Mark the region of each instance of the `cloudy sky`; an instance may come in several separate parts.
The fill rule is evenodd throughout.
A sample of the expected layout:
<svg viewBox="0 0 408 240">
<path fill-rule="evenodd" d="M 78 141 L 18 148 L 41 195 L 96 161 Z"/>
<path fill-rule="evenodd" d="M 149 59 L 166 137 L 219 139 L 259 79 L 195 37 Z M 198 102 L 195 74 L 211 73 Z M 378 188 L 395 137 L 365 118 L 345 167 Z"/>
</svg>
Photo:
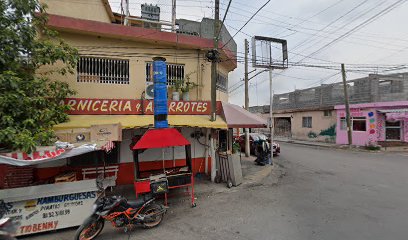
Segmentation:
<svg viewBox="0 0 408 240">
<path fill-rule="evenodd" d="M 228 76 L 230 89 L 237 89 L 230 94 L 230 102 L 243 105 L 243 72 L 244 38 L 250 40 L 252 35 L 259 35 L 286 39 L 288 44 L 290 68 L 283 70 L 274 70 L 273 75 L 274 93 L 283 93 L 299 89 L 316 86 L 322 83 L 331 83 L 341 81 L 341 76 L 338 69 L 331 69 L 346 63 L 346 69 L 354 69 L 347 73 L 348 79 L 352 79 L 366 76 L 368 72 L 391 73 L 391 71 L 381 72 L 399 64 L 408 64 L 408 4 L 406 0 L 295 0 L 291 1 L 271 0 L 234 38 L 238 46 L 238 68 Z M 259 8 L 269 0 L 232 0 L 231 6 L 224 24 L 233 36 Z M 183 18 L 193 20 L 199 20 L 203 17 L 214 17 L 214 0 L 177 0 L 177 18 Z M 250 80 L 250 106 L 269 104 L 269 74 L 265 72 Z M 129 0 L 131 14 L 140 16 L 140 3 L 147 3 L 158 4 L 161 8 L 161 19 L 171 21 L 171 0 Z M 224 16 L 229 0 L 220 0 L 220 19 Z M 112 10 L 120 11 L 120 0 L 111 0 Z"/>
</svg>

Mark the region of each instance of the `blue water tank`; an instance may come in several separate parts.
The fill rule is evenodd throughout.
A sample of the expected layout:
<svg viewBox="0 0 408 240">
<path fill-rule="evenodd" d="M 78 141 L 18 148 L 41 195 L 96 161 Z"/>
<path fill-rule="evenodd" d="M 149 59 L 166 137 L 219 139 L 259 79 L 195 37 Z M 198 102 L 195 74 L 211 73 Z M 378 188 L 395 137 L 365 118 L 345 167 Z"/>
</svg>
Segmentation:
<svg viewBox="0 0 408 240">
<path fill-rule="evenodd" d="M 167 94 L 167 78 L 166 69 L 167 71 L 166 63 L 166 59 L 161 57 L 154 57 L 153 60 L 153 69 L 154 91 L 154 128 L 168 128 L 168 122 L 167 115 L 168 117 Z"/>
</svg>

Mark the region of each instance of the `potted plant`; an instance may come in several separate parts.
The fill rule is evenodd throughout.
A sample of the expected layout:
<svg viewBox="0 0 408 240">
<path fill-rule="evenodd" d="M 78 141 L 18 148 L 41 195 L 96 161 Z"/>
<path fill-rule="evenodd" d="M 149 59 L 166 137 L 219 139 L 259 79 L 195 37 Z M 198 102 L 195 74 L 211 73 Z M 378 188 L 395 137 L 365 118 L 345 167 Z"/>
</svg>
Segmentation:
<svg viewBox="0 0 408 240">
<path fill-rule="evenodd" d="M 175 80 L 174 84 L 171 88 L 172 92 L 172 100 L 175 101 L 180 101 L 180 91 L 183 85 L 184 80 Z"/>
<path fill-rule="evenodd" d="M 194 73 L 195 72 L 190 72 L 192 73 L 187 74 L 185 78 L 187 80 L 184 80 L 182 85 L 181 88 L 182 95 L 183 101 L 188 101 L 190 100 L 189 95 L 189 91 L 194 88 L 198 86 L 199 85 L 194 82 L 191 82 L 190 79 L 190 75 Z"/>
</svg>

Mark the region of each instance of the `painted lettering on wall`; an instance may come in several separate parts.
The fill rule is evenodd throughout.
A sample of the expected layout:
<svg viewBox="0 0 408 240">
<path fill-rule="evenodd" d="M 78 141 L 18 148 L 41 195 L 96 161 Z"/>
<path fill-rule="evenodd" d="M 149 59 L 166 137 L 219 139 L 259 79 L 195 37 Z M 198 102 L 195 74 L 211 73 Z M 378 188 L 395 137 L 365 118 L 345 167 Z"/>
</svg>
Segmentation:
<svg viewBox="0 0 408 240">
<path fill-rule="evenodd" d="M 126 99 L 95 99 L 73 98 L 67 98 L 64 103 L 70 106 L 69 114 L 74 115 L 127 115 L 125 114 L 137 115 L 144 114 L 149 115 L 153 115 L 153 100 Z M 208 101 L 168 101 L 168 111 L 169 115 L 209 115 L 211 112 L 211 103 Z M 221 106 L 221 102 L 217 102 L 217 114 L 220 114 Z"/>
<path fill-rule="evenodd" d="M 91 212 L 92 206 L 97 197 L 96 191 L 87 191 L 89 192 L 76 193 L 45 197 L 30 200 L 26 200 L 6 203 L 9 210 L 6 211 L 5 217 L 9 217 L 20 222 L 20 226 L 17 231 L 17 236 L 22 235 L 53 230 L 58 229 L 76 226 L 80 224 Z"/>
<path fill-rule="evenodd" d="M 360 110 L 362 109 L 354 108 L 355 109 L 351 108 L 350 111 L 350 116 L 353 117 L 360 117 L 364 116 L 364 113 Z M 339 113 L 340 117 L 346 117 L 346 113 L 345 112 L 341 112 Z"/>
</svg>

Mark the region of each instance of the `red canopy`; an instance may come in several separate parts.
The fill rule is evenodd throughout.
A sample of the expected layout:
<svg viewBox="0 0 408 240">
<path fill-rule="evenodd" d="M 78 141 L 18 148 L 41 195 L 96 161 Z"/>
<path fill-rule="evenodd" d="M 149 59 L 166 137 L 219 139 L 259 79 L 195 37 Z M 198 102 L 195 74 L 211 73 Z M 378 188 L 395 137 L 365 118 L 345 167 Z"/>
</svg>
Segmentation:
<svg viewBox="0 0 408 240">
<path fill-rule="evenodd" d="M 190 145 L 190 143 L 177 129 L 173 128 L 166 128 L 162 129 L 151 129 L 147 131 L 135 145 L 133 148 L 134 150 L 139 149 L 162 148 L 174 146 L 181 146 Z"/>
</svg>

